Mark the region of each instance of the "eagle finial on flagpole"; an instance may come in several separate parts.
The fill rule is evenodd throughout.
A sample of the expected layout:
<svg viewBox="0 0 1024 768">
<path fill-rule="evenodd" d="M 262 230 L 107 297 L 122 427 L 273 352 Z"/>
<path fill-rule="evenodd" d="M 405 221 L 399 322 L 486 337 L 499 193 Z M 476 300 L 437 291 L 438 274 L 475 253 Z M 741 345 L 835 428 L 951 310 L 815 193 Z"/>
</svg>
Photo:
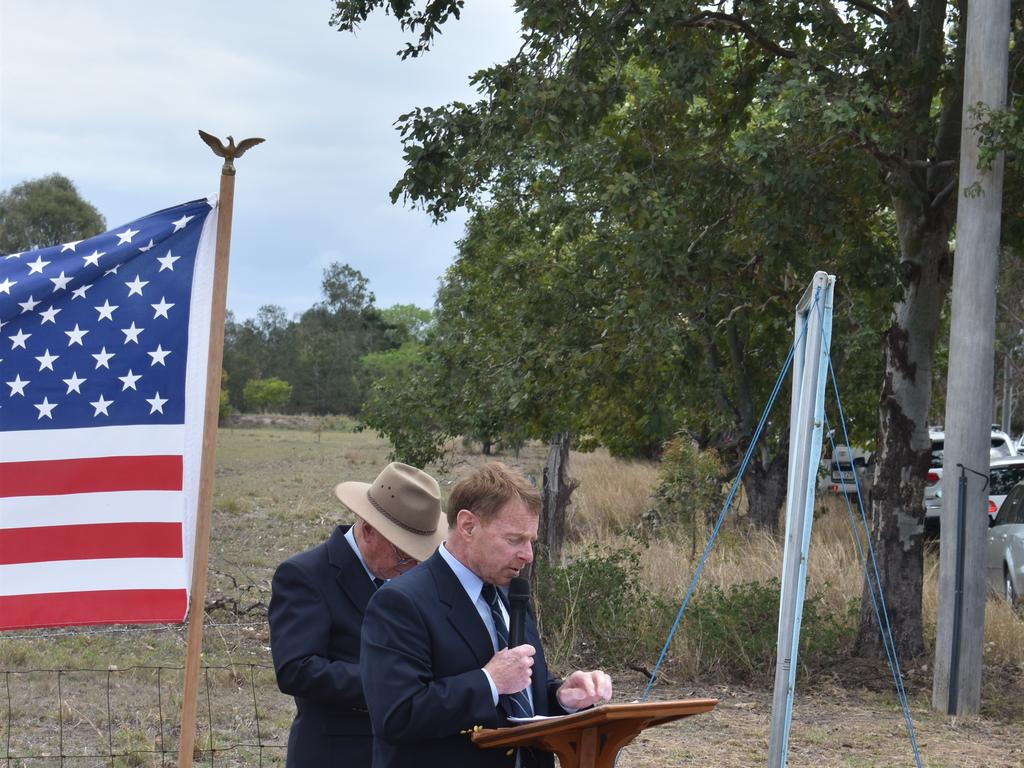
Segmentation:
<svg viewBox="0 0 1024 768">
<path fill-rule="evenodd" d="M 228 136 L 228 144 L 226 145 L 217 137 L 200 129 L 198 132 L 200 137 L 212 150 L 218 156 L 226 159 L 221 172 L 226 175 L 235 175 L 233 160 L 241 156 L 250 148 L 264 142 L 264 138 L 248 138 L 241 141 L 237 146 L 232 136 Z"/>
</svg>

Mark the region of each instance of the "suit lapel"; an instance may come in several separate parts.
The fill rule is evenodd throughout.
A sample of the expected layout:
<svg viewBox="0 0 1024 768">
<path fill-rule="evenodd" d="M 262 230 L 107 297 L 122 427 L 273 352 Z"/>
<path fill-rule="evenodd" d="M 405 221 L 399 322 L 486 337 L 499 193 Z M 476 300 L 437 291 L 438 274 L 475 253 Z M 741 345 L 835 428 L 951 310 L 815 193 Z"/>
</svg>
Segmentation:
<svg viewBox="0 0 1024 768">
<path fill-rule="evenodd" d="M 327 542 L 328 561 L 336 571 L 335 577 L 341 591 L 345 594 L 361 615 L 365 614 L 366 607 L 375 590 L 364 567 L 344 537 L 349 527 L 338 526 Z"/>
<path fill-rule="evenodd" d="M 470 649 L 481 667 L 489 661 L 494 654 L 492 642 L 484 624 L 461 583 L 439 553 L 435 552 L 427 562 L 434 579 L 440 601 L 446 608 L 448 621 Z"/>
</svg>

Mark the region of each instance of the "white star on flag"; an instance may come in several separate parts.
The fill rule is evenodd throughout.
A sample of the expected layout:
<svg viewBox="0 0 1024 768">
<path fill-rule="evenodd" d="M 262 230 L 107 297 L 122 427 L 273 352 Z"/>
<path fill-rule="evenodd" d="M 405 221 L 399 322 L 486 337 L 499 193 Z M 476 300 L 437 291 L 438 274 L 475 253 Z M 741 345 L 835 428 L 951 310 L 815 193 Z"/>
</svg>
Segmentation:
<svg viewBox="0 0 1024 768">
<path fill-rule="evenodd" d="M 68 346 L 76 345 L 83 345 L 82 338 L 90 332 L 88 330 L 80 329 L 77 323 L 74 328 L 75 329 L 63 332 L 69 337 Z"/>
<path fill-rule="evenodd" d="M 165 319 L 169 319 L 168 310 L 174 306 L 176 306 L 172 303 L 167 303 L 165 297 L 161 297 L 159 304 L 152 304 L 151 306 L 155 311 L 153 319 L 160 317 L 164 317 Z"/>
<path fill-rule="evenodd" d="M 10 288 L 17 284 L 18 281 L 13 281 L 8 278 L 4 278 L 6 279 L 0 284 L 0 292 L 10 295 Z"/>
<path fill-rule="evenodd" d="M 70 394 L 72 391 L 81 394 L 80 385 L 88 380 L 85 378 L 80 378 L 77 376 L 77 372 L 73 372 L 71 378 L 63 379 L 63 381 L 68 387 L 66 394 Z"/>
<path fill-rule="evenodd" d="M 103 305 L 94 307 L 94 308 L 99 314 L 98 321 L 103 319 L 112 320 L 112 315 L 114 310 L 118 309 L 118 305 L 110 305 L 109 300 L 105 300 Z"/>
<path fill-rule="evenodd" d="M 20 329 L 17 333 L 8 337 L 12 342 L 11 350 L 18 348 L 27 349 L 26 343 L 27 339 L 31 337 L 32 334 L 28 334 Z"/>
<path fill-rule="evenodd" d="M 85 298 L 87 290 L 92 287 L 92 284 L 87 284 L 81 286 L 73 291 L 72 290 L 72 295 L 74 299 L 81 298 Z"/>
<path fill-rule="evenodd" d="M 120 329 L 125 335 L 124 344 L 131 342 L 138 344 L 138 336 L 145 328 L 137 328 L 133 320 L 131 327 Z"/>
<path fill-rule="evenodd" d="M 52 411 L 59 403 L 49 403 L 47 397 L 44 397 L 43 403 L 33 404 L 39 411 L 38 419 L 42 419 L 44 416 L 52 420 Z"/>
<path fill-rule="evenodd" d="M 19 373 L 14 380 L 5 383 L 12 389 L 9 396 L 13 396 L 16 394 L 24 396 L 24 389 L 27 384 L 30 383 L 30 380 L 22 380 Z"/>
<path fill-rule="evenodd" d="M 107 353 L 104 345 L 101 349 L 101 352 L 96 354 L 91 354 L 96 360 L 96 369 L 103 368 L 109 369 L 109 360 L 115 356 L 115 353 Z"/>
<path fill-rule="evenodd" d="M 52 355 L 47 348 L 43 355 L 35 358 L 40 363 L 39 371 L 46 369 L 53 371 L 53 363 L 61 356 L 57 355 Z"/>
<path fill-rule="evenodd" d="M 34 299 L 32 295 L 30 295 L 27 301 L 18 303 L 22 308 L 22 314 L 26 312 L 30 312 L 41 302 Z"/>
<path fill-rule="evenodd" d="M 69 250 L 73 252 L 78 244 L 82 242 L 82 240 L 78 240 L 63 244 L 61 251 L 63 253 Z"/>
<path fill-rule="evenodd" d="M 174 262 L 178 261 L 180 257 L 173 256 L 169 250 L 166 256 L 157 258 L 157 261 L 161 264 L 160 273 L 166 269 L 173 271 L 173 266 Z"/>
<path fill-rule="evenodd" d="M 105 400 L 102 393 L 97 401 L 91 401 L 89 404 L 95 408 L 94 416 L 97 416 L 101 414 L 109 416 L 108 407 L 115 401 L 111 400 Z"/>
<path fill-rule="evenodd" d="M 192 220 L 195 216 L 189 216 L 183 215 L 181 218 L 173 222 L 174 226 L 174 232 L 178 232 L 184 228 L 188 222 Z"/>
<path fill-rule="evenodd" d="M 146 400 L 151 406 L 150 414 L 157 413 L 155 412 L 163 413 L 163 407 L 168 401 L 166 398 L 161 398 L 159 392 L 155 392 L 155 397 Z"/>
<path fill-rule="evenodd" d="M 140 246 L 139 250 L 141 254 L 147 252 L 154 247 L 154 242 L 151 238 L 146 246 Z"/>
<path fill-rule="evenodd" d="M 152 358 L 151 366 L 158 364 L 165 365 L 165 358 L 170 354 L 170 350 L 163 350 L 162 346 L 158 345 L 157 349 L 148 353 Z"/>
<path fill-rule="evenodd" d="M 60 290 L 65 290 L 68 284 L 72 282 L 73 278 L 65 276 L 65 273 L 62 269 L 60 276 L 56 278 L 49 278 L 52 283 L 53 281 L 54 287 L 52 293 L 55 293 Z"/>
<path fill-rule="evenodd" d="M 123 386 L 122 391 L 129 389 L 136 390 L 135 383 L 143 377 L 140 375 L 134 375 L 131 369 L 129 369 L 127 375 L 118 377 L 121 382 L 122 380 Z"/>
<path fill-rule="evenodd" d="M 148 284 L 148 281 L 141 281 L 138 275 L 137 275 L 134 281 L 124 283 L 129 289 L 129 297 L 136 294 L 142 297 L 142 288 Z"/>
<path fill-rule="evenodd" d="M 35 262 L 29 262 L 28 265 L 30 269 L 28 274 L 31 275 L 35 273 L 41 274 L 44 267 L 49 265 L 51 262 L 47 261 L 43 261 L 41 256 L 38 256 Z"/>
<path fill-rule="evenodd" d="M 95 250 L 91 255 L 82 257 L 84 261 L 84 266 L 98 266 L 99 259 L 106 254 L 97 250 Z"/>
<path fill-rule="evenodd" d="M 139 233 L 139 230 L 133 230 L 129 226 L 125 231 L 117 234 L 119 240 L 118 245 L 129 244 L 134 236 Z"/>
<path fill-rule="evenodd" d="M 42 319 L 41 324 L 51 323 L 56 325 L 56 315 L 63 310 L 52 305 L 50 308 L 39 313 Z"/>
</svg>

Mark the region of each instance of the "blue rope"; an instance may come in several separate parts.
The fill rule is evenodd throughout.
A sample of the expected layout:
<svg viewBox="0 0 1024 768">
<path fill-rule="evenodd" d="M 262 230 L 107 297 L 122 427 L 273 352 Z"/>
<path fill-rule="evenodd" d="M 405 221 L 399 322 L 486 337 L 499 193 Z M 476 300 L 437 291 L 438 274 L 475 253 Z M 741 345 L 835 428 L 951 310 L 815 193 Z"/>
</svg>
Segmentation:
<svg viewBox="0 0 1024 768">
<path fill-rule="evenodd" d="M 870 529 L 866 517 L 859 479 L 851 461 L 851 468 L 861 521 L 874 580 L 872 581 L 860 544 L 860 531 L 854 522 L 849 497 L 844 494 L 857 551 L 863 567 L 875 617 L 878 625 L 900 703 L 918 768 L 922 768 L 922 764 L 914 727 L 904 686 L 897 653 L 874 551 L 871 541 Z M 850 456 L 850 444 L 845 416 L 829 348 L 827 357 L 830 375 L 844 440 Z M 835 456 L 835 445 L 830 433 L 829 436 L 833 459 Z M 826 415 L 825 424 L 827 429 L 828 420 Z"/>
<path fill-rule="evenodd" d="M 795 352 L 807 329 L 806 318 L 800 335 L 790 348 L 787 358 L 775 384 L 730 490 L 706 545 L 662 650 L 640 699 L 641 702 L 646 701 L 685 611 L 694 591 L 697 582 L 727 514 L 731 507 L 741 481 L 753 454 L 792 362 Z M 815 295 L 814 305 L 818 302 L 818 289 Z"/>
<path fill-rule="evenodd" d="M 871 543 L 870 530 L 866 517 L 859 480 L 854 469 L 853 475 L 858 507 L 862 523 L 859 527 L 854 517 L 849 497 L 844 494 L 856 550 L 863 569 L 874 614 L 882 639 L 887 659 L 893 678 L 917 766 L 923 768 L 908 700 L 903 683 L 894 639 L 878 571 L 876 557 Z M 849 449 L 849 437 L 834 372 L 830 357 L 829 367 L 845 444 Z M 839 469 L 835 454 L 836 445 L 830 434 L 829 439 L 835 466 Z M 866 560 L 861 540 L 861 530 L 867 545 L 868 558 Z M 829 423 L 826 416 L 826 430 Z"/>
</svg>

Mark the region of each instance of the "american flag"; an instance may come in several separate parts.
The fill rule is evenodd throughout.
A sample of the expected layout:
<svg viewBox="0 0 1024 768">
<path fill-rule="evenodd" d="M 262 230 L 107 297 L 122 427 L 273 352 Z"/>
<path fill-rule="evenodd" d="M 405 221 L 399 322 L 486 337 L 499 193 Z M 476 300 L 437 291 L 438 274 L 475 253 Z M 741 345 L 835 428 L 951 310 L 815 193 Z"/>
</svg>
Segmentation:
<svg viewBox="0 0 1024 768">
<path fill-rule="evenodd" d="M 216 201 L 203 199 L 158 212 L 93 238 L 0 257 L 0 629 L 89 624 L 183 621 L 187 610 L 194 540 L 211 305 Z"/>
</svg>

